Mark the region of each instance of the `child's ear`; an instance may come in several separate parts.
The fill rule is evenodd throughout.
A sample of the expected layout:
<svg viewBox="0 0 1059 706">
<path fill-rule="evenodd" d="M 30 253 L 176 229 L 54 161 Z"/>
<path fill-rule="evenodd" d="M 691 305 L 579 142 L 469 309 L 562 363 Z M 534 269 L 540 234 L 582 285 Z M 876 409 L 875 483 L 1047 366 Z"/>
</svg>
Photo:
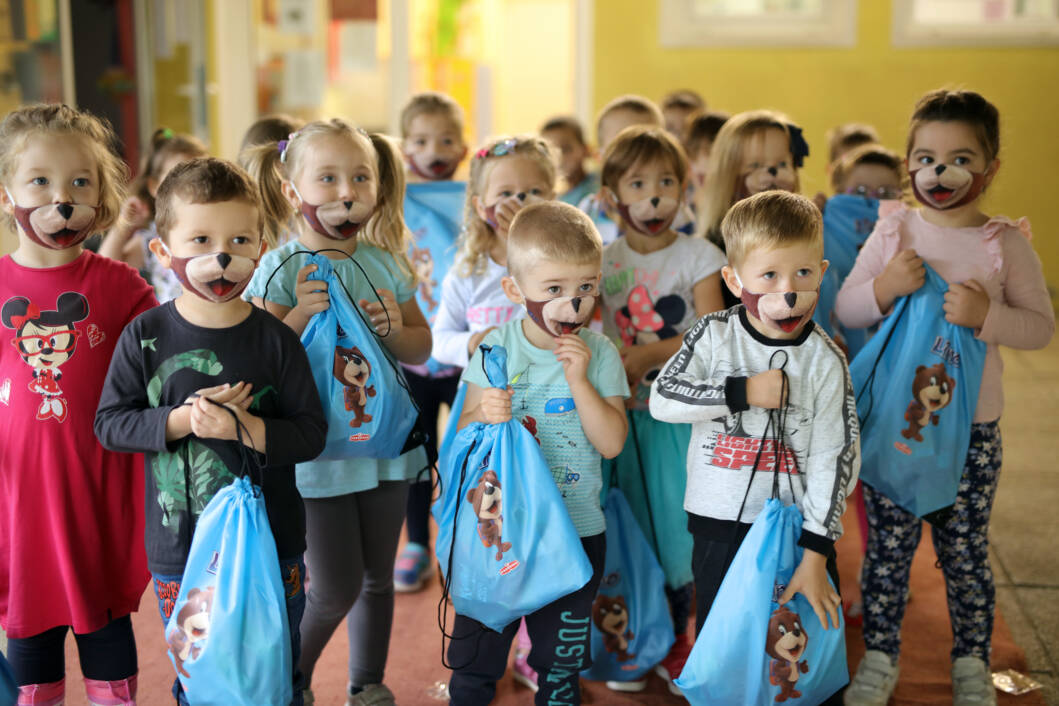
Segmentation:
<svg viewBox="0 0 1059 706">
<path fill-rule="evenodd" d="M 167 269 L 171 267 L 171 256 L 164 244 L 161 237 L 158 237 L 151 239 L 148 246 L 150 250 L 158 259 L 161 265 Z"/>
<path fill-rule="evenodd" d="M 281 184 L 281 190 L 284 196 L 290 205 L 296 209 L 300 208 L 301 200 L 295 190 L 292 181 L 288 180 L 283 180 Z"/>
<path fill-rule="evenodd" d="M 268 243 L 263 236 L 259 236 L 260 238 L 260 246 L 258 256 L 258 260 L 262 257 L 268 249 Z"/>
<path fill-rule="evenodd" d="M 984 186 L 989 186 L 996 175 L 1000 167 L 1000 159 L 994 159 L 987 167 L 985 174 L 985 182 Z"/>
<path fill-rule="evenodd" d="M 0 207 L 2 207 L 3 211 L 9 215 L 13 215 L 14 211 L 14 204 L 7 188 L 4 186 L 0 191 Z"/>
<path fill-rule="evenodd" d="M 603 186 L 600 191 L 601 196 L 604 202 L 609 209 L 616 211 L 618 203 L 618 198 L 614 191 L 609 187 Z"/>
<path fill-rule="evenodd" d="M 148 193 L 150 194 L 152 198 L 156 198 L 158 189 L 160 184 L 158 180 L 152 177 L 147 177 L 145 181 Z"/>
<path fill-rule="evenodd" d="M 742 288 L 735 275 L 735 270 L 731 267 L 726 265 L 722 268 L 721 273 L 726 285 L 735 297 L 740 297 L 742 292 Z"/>
<path fill-rule="evenodd" d="M 830 264 L 829 260 L 823 259 L 821 262 L 821 271 L 822 277 L 828 271 Z"/>
<path fill-rule="evenodd" d="M 508 299 L 512 302 L 520 305 L 524 303 L 524 298 L 518 286 L 513 278 L 509 276 L 504 276 L 501 281 L 501 285 L 504 292 Z"/>
</svg>

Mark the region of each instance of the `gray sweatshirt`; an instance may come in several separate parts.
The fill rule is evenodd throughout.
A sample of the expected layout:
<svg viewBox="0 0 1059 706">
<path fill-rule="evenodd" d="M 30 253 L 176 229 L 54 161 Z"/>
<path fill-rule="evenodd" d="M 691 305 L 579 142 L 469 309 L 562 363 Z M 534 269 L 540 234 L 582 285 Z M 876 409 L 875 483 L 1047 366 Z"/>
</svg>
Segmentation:
<svg viewBox="0 0 1059 706">
<path fill-rule="evenodd" d="M 789 403 L 783 435 L 786 448 L 779 474 L 780 498 L 786 503 L 797 502 L 804 518 L 801 545 L 827 555 L 840 535 L 846 498 L 855 485 L 860 467 L 859 427 L 851 381 L 845 358 L 834 342 L 810 321 L 795 340 L 770 339 L 752 327 L 741 304 L 732 308 L 703 317 L 686 333 L 681 349 L 669 360 L 651 388 L 650 411 L 658 421 L 693 424 L 687 462 L 688 476 L 684 505 L 691 527 L 718 527 L 717 521 L 752 523 L 772 493 L 777 454 L 772 441 L 766 439 L 756 473 L 752 473 L 769 417 L 768 410 L 747 406 L 746 379 L 782 364 L 789 379 Z"/>
</svg>

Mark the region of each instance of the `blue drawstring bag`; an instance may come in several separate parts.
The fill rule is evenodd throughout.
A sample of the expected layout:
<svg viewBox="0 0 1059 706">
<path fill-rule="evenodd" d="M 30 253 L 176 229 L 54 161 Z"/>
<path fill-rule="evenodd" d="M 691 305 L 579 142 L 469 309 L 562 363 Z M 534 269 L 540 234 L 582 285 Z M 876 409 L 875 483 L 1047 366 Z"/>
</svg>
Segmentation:
<svg viewBox="0 0 1059 706">
<path fill-rule="evenodd" d="M 812 318 L 814 322 L 822 328 L 830 337 L 844 340 L 844 336 L 840 333 L 834 313 L 835 304 L 839 287 L 839 283 L 836 274 L 829 268 L 822 276 L 817 305 Z"/>
<path fill-rule="evenodd" d="M 2 653 L 0 653 L 0 704 L 15 704 L 18 697 L 18 686 L 10 664 Z"/>
<path fill-rule="evenodd" d="M 810 705 L 821 703 L 848 683 L 844 623 L 840 613 L 840 626 L 825 630 L 806 598 L 798 593 L 782 608 L 778 602 L 806 550 L 796 544 L 801 533 L 802 515 L 796 505 L 786 506 L 774 496 L 759 514 L 739 548 L 725 576 L 712 607 L 681 674 L 676 683 L 691 704 L 733 704 L 765 706 L 781 702 Z"/>
<path fill-rule="evenodd" d="M 458 614 L 475 620 L 498 632 L 515 620 L 583 587 L 592 576 L 592 568 L 537 442 L 514 417 L 506 423 L 490 425 L 475 422 L 458 431 L 442 458 L 439 474 L 443 484 L 433 512 L 440 525 L 434 551 L 445 574 L 445 590 Z M 482 346 L 482 364 L 492 386 L 507 388 L 506 351 L 502 346 Z"/>
<path fill-rule="evenodd" d="M 944 295 L 949 286 L 933 269 L 926 265 L 926 281 L 918 291 L 899 299 L 879 330 L 849 366 L 861 424 L 861 480 L 904 509 L 935 524 L 944 524 L 955 500 L 968 451 L 986 353 L 986 343 L 976 339 L 971 329 L 947 322 L 943 311 Z"/>
<path fill-rule="evenodd" d="M 406 224 L 413 235 L 414 244 L 408 255 L 420 280 L 417 289 L 417 301 L 429 324 L 433 325 L 440 302 L 440 284 L 451 267 L 456 251 L 456 241 L 461 229 L 466 193 L 466 183 L 453 181 L 407 183 L 404 202 L 404 216 Z M 450 367 L 431 358 L 426 365 L 430 373 L 434 374 Z"/>
<path fill-rule="evenodd" d="M 621 489 L 613 488 L 608 492 L 605 506 L 606 530 L 606 551 L 604 575 L 592 609 L 591 653 L 593 666 L 581 673 L 587 679 L 607 681 L 636 681 L 645 677 L 668 653 L 675 640 L 674 627 L 666 598 L 664 574 Z"/>
<path fill-rule="evenodd" d="M 292 653 L 284 590 L 277 551 L 260 486 L 253 485 L 248 474 L 251 462 L 250 453 L 242 443 L 242 427 L 237 423 L 237 442 L 243 461 L 243 475 L 215 494 L 198 519 L 182 578 L 180 590 L 166 629 L 169 655 L 190 705 L 258 706 L 262 704 L 288 705 L 292 697 Z"/>
<path fill-rule="evenodd" d="M 326 417 L 328 427 L 326 448 L 316 460 L 337 460 L 361 457 L 391 459 L 423 443 L 425 436 L 416 426 L 419 411 L 411 397 L 403 371 L 378 339 L 378 334 L 366 319 L 327 257 L 319 251 L 310 255 L 305 264 L 314 264 L 318 269 L 308 275 L 308 279 L 327 281 L 330 307 L 313 315 L 301 336 Z M 356 260 L 343 252 L 356 266 L 362 276 L 368 277 Z M 283 260 L 269 279 L 285 265 Z M 306 251 L 295 251 L 288 258 Z M 267 300 L 268 283 L 263 297 Z M 383 300 L 375 293 L 380 305 Z"/>
<path fill-rule="evenodd" d="M 829 262 L 829 273 L 833 273 L 839 289 L 852 270 L 859 251 L 873 231 L 878 217 L 880 200 L 857 195 L 840 194 L 828 199 L 823 216 L 824 240 L 824 256 Z M 845 342 L 852 360 L 867 342 L 870 335 L 870 329 L 850 329 L 835 321 L 835 331 Z"/>
</svg>

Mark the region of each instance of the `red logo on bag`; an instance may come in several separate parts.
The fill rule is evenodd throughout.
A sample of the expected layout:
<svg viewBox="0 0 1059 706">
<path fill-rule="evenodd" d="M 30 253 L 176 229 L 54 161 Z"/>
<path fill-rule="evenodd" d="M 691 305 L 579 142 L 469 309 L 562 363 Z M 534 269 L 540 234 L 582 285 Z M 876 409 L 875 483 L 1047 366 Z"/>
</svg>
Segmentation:
<svg viewBox="0 0 1059 706">
<path fill-rule="evenodd" d="M 349 441 L 354 442 L 366 441 L 370 439 L 372 435 L 365 433 L 357 433 L 349 436 Z"/>
<path fill-rule="evenodd" d="M 520 566 L 520 562 L 517 560 L 513 560 L 501 568 L 498 575 L 504 576 L 510 573 Z"/>
<path fill-rule="evenodd" d="M 894 447 L 903 454 L 910 455 L 912 454 L 912 449 L 906 444 L 902 442 L 895 442 Z"/>
</svg>

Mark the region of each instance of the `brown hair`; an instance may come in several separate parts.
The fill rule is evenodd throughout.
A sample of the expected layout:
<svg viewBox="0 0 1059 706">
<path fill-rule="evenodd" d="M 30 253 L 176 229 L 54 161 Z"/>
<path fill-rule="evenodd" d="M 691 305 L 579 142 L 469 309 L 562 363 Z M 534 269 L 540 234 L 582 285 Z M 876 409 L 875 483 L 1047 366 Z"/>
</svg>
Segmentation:
<svg viewBox="0 0 1059 706">
<path fill-rule="evenodd" d="M 592 220 L 575 206 L 558 201 L 548 201 L 531 205 L 521 210 L 515 216 L 508 232 L 508 270 L 515 276 L 538 259 L 578 264 L 589 263 L 601 264 L 602 252 L 602 240 Z"/>
<path fill-rule="evenodd" d="M 872 125 L 861 123 L 847 123 L 831 128 L 826 135 L 829 146 L 829 163 L 833 163 L 845 152 L 861 145 L 868 144 L 878 144 L 881 140 L 876 130 Z"/>
<path fill-rule="evenodd" d="M 682 89 L 673 91 L 664 96 L 661 102 L 661 108 L 663 111 L 671 109 L 694 110 L 705 110 L 706 104 L 702 97 L 698 92 L 688 89 Z"/>
<path fill-rule="evenodd" d="M 963 122 L 974 128 L 981 146 L 985 152 L 986 161 L 991 162 L 998 157 L 1000 146 L 999 114 L 996 107 L 981 95 L 973 91 L 938 89 L 925 94 L 917 103 L 911 121 L 906 150 L 906 158 L 911 152 L 916 132 L 924 123 L 937 121 L 948 122 Z"/>
<path fill-rule="evenodd" d="M 833 190 L 837 193 L 841 191 L 842 186 L 851 170 L 858 165 L 867 164 L 881 165 L 894 171 L 897 175 L 900 183 L 904 175 L 904 171 L 902 161 L 898 154 L 880 145 L 874 144 L 864 144 L 847 152 L 834 164 L 831 176 L 831 183 Z"/>
<path fill-rule="evenodd" d="M 688 161 L 683 148 L 667 131 L 661 128 L 636 125 L 623 129 L 610 144 L 604 154 L 601 175 L 601 185 L 607 187 L 616 192 L 621 178 L 627 171 L 638 163 L 664 160 L 669 163 L 681 184 L 686 181 L 688 169 Z"/>
<path fill-rule="evenodd" d="M 412 121 L 421 114 L 443 114 L 453 122 L 461 136 L 464 130 L 464 113 L 462 107 L 451 97 L 443 93 L 430 91 L 417 94 L 411 97 L 401 112 L 400 119 L 402 138 L 408 138 Z"/>
<path fill-rule="evenodd" d="M 587 142 L 585 141 L 583 128 L 579 120 L 572 116 L 557 116 L 547 120 L 542 126 L 539 131 L 540 134 L 550 131 L 559 130 L 567 130 L 571 132 L 579 143 L 583 146 L 587 146 Z"/>
<path fill-rule="evenodd" d="M 693 114 L 688 117 L 683 135 L 683 140 L 686 151 L 689 158 L 694 158 L 707 144 L 711 145 L 715 141 L 720 130 L 730 117 L 727 113 L 716 111 L 704 111 Z"/>
<path fill-rule="evenodd" d="M 644 122 L 658 126 L 664 126 L 664 118 L 660 109 L 654 102 L 642 96 L 631 94 L 626 94 L 614 98 L 602 108 L 597 117 L 596 124 L 597 140 L 600 132 L 600 127 L 604 119 L 613 112 L 624 110 L 640 114 L 650 119 Z"/>
<path fill-rule="evenodd" d="M 284 114 L 276 114 L 263 117 L 252 123 L 245 133 L 240 146 L 240 152 L 253 145 L 272 143 L 287 139 L 289 135 L 305 124 L 303 120 Z"/>
<path fill-rule="evenodd" d="M 97 158 L 100 201 L 94 226 L 98 231 L 104 231 L 111 226 L 118 216 L 124 198 L 128 169 L 114 148 L 117 138 L 109 122 L 86 111 L 81 111 L 62 104 L 31 104 L 9 112 L 0 125 L 0 183 L 7 184 L 17 168 L 17 162 L 26 140 L 33 135 L 66 134 L 79 136 L 87 142 Z M 14 219 L 7 215 L 7 223 L 14 229 Z"/>
<path fill-rule="evenodd" d="M 167 160 L 176 155 L 186 156 L 190 159 L 207 156 L 208 152 L 204 144 L 197 138 L 191 135 L 175 133 L 167 128 L 158 128 L 152 135 L 148 146 L 142 158 L 139 174 L 130 186 L 130 191 L 147 205 L 153 218 L 155 211 L 155 198 L 150 193 L 148 180 L 155 180 L 157 190 L 162 168 Z"/>
<path fill-rule="evenodd" d="M 800 195 L 778 190 L 769 190 L 741 200 L 730 209 L 722 221 L 721 226 L 729 264 L 736 267 L 742 263 L 749 252 L 759 249 L 769 250 L 804 242 L 823 250 L 823 226 L 821 213 L 812 201 Z"/>
<path fill-rule="evenodd" d="M 159 187 L 156 199 L 156 226 L 159 236 L 167 241 L 169 232 L 178 220 L 174 200 L 178 198 L 190 204 L 208 204 L 232 201 L 243 201 L 258 209 L 258 233 L 264 224 L 264 215 L 255 185 L 247 172 L 233 162 L 211 157 L 204 157 L 185 162 L 173 168 Z"/>
</svg>

